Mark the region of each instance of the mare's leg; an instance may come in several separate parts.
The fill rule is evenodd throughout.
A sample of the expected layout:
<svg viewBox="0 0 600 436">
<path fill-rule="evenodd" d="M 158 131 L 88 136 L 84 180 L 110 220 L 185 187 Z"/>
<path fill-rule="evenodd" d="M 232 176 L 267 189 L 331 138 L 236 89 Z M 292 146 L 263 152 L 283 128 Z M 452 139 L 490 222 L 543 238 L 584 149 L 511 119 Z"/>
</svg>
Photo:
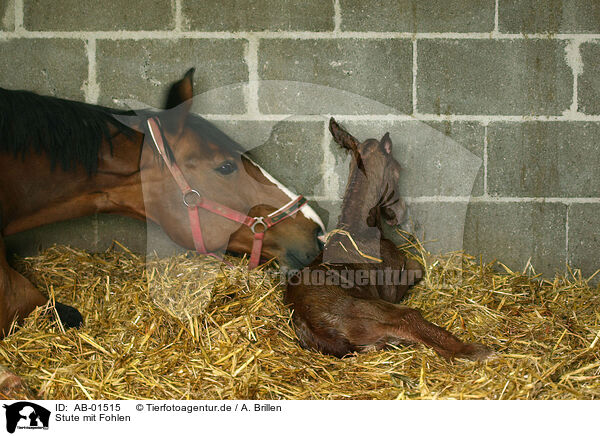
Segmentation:
<svg viewBox="0 0 600 436">
<path fill-rule="evenodd" d="M 9 266 L 6 257 L 4 243 L 0 237 L 0 337 L 7 334 L 11 324 L 15 318 L 21 319 L 26 316 L 38 306 L 45 304 L 47 300 L 34 286 L 15 270 Z"/>
<path fill-rule="evenodd" d="M 7 334 L 11 324 L 15 318 L 19 320 L 23 319 L 37 307 L 46 304 L 48 300 L 33 284 L 10 266 L 7 261 L 3 239 L 0 236 L 0 337 Z M 79 312 L 75 309 L 57 302 L 55 307 L 61 321 L 65 327 L 77 327 L 81 325 L 83 320 Z"/>
</svg>

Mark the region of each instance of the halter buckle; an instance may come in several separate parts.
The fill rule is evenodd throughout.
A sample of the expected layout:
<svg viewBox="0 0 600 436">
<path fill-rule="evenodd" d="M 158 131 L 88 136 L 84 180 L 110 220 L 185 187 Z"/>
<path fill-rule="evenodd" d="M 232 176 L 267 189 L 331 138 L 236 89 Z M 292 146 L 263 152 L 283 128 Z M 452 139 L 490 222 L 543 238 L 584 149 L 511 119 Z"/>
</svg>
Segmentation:
<svg viewBox="0 0 600 436">
<path fill-rule="evenodd" d="M 262 217 L 254 217 L 255 221 L 254 222 L 250 227 L 250 230 L 255 234 L 257 233 L 256 229 L 255 228 L 257 224 L 259 224 L 263 226 L 263 228 L 261 232 L 257 232 L 259 233 L 264 233 L 267 229 L 268 227 L 264 221 L 264 218 Z"/>
<path fill-rule="evenodd" d="M 193 207 L 197 207 L 201 204 L 202 200 L 202 198 L 199 192 L 193 189 L 183 193 L 183 203 L 189 208 Z M 190 194 L 194 194 L 197 198 L 196 202 L 192 203 L 188 201 L 188 197 Z"/>
</svg>

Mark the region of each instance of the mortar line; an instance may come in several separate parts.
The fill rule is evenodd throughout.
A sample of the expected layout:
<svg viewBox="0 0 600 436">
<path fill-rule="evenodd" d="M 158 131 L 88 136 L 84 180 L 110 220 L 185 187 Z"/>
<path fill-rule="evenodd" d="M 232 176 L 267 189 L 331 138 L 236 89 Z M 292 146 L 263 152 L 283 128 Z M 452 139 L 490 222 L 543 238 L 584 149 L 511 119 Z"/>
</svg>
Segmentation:
<svg viewBox="0 0 600 436">
<path fill-rule="evenodd" d="M 577 116 L 578 108 L 578 77 L 583 71 L 583 63 L 581 59 L 580 48 L 581 41 L 573 40 L 568 42 L 565 48 L 565 58 L 566 62 L 571 69 L 573 75 L 572 102 L 570 108 L 565 112 L 569 112 L 575 116 Z"/>
<path fill-rule="evenodd" d="M 524 197 L 499 197 L 491 196 L 487 198 L 480 196 L 418 196 L 414 197 L 406 196 L 404 198 L 407 202 L 418 203 L 438 202 L 447 203 L 463 203 L 467 202 L 478 203 L 492 203 L 496 204 L 517 203 L 542 203 L 571 205 L 572 204 L 600 204 L 600 197 Z"/>
<path fill-rule="evenodd" d="M 565 234 L 565 245 L 566 255 L 565 264 L 568 265 L 569 263 L 569 222 L 570 204 L 568 204 L 566 210 Z"/>
<path fill-rule="evenodd" d="M 182 29 L 182 6 L 181 1 L 183 0 L 175 0 L 175 30 L 177 31 L 181 31 Z"/>
<path fill-rule="evenodd" d="M 252 36 L 247 39 L 248 43 L 247 50 L 245 56 L 245 58 L 248 70 L 248 82 L 246 96 L 246 104 L 248 117 L 261 117 L 258 101 L 259 97 L 259 82 L 258 61 L 259 39 L 256 37 Z"/>
<path fill-rule="evenodd" d="M 14 0 L 14 29 L 17 34 L 21 33 L 24 29 L 24 0 Z"/>
<path fill-rule="evenodd" d="M 410 203 L 491 203 L 495 204 L 518 203 L 538 203 L 561 204 L 566 205 L 568 209 L 572 204 L 600 204 L 600 198 L 561 198 L 525 197 L 521 198 L 515 197 L 493 197 L 485 198 L 481 196 L 469 197 L 471 196 L 404 196 L 402 199 Z M 308 196 L 311 200 L 320 201 L 331 201 L 339 198 L 332 198 L 328 195 L 316 195 L 312 196 Z"/>
<path fill-rule="evenodd" d="M 303 197 L 305 197 L 309 200 L 318 202 L 321 201 L 332 201 L 332 199 L 328 196 L 310 195 L 306 195 Z"/>
<path fill-rule="evenodd" d="M 417 48 L 417 39 L 415 38 L 412 45 L 413 50 L 412 63 L 412 109 L 413 115 L 417 115 L 417 102 L 418 104 L 417 97 L 418 99 L 417 92 L 417 82 L 418 64 L 417 55 L 418 57 Z"/>
<path fill-rule="evenodd" d="M 483 197 L 487 198 L 489 197 L 488 190 L 488 123 L 484 121 L 483 125 L 484 129 L 483 150 L 483 169 L 484 175 L 483 173 L 484 180 L 483 193 Z"/>
<path fill-rule="evenodd" d="M 85 101 L 92 104 L 97 104 L 100 92 L 99 85 L 97 81 L 96 60 L 96 39 L 92 38 L 86 41 L 86 50 L 88 62 L 88 75 L 87 84 L 84 91 Z"/>
<path fill-rule="evenodd" d="M 341 15 L 341 11 L 340 0 L 334 0 L 334 28 L 333 33 L 337 33 L 341 32 L 341 22 L 342 18 Z"/>
<path fill-rule="evenodd" d="M 499 0 L 495 0 L 494 22 L 494 26 L 493 35 L 496 36 L 499 34 Z"/>
<path fill-rule="evenodd" d="M 580 113 L 575 114 L 569 113 L 558 116 L 517 116 L 503 115 L 445 115 L 417 113 L 413 115 L 405 114 L 364 114 L 360 115 L 342 114 L 328 114 L 338 119 L 348 121 L 396 121 L 400 122 L 407 121 L 431 121 L 452 122 L 469 121 L 487 124 L 495 122 L 512 122 L 516 123 L 533 122 L 600 122 L 600 115 L 588 115 Z M 280 113 L 282 114 L 267 114 L 263 113 L 251 114 L 246 113 L 242 114 L 214 114 L 208 113 L 201 116 L 214 120 L 224 120 L 241 121 L 245 120 L 254 121 L 280 121 L 292 117 L 298 121 L 321 121 L 326 114 L 309 115 Z"/>
<path fill-rule="evenodd" d="M 438 33 L 432 32 L 415 33 L 403 32 L 377 32 L 373 31 L 365 32 L 341 31 L 337 32 L 289 31 L 231 32 L 217 31 L 213 32 L 173 30 L 157 31 L 129 30 L 111 31 L 29 31 L 22 28 L 21 32 L 0 31 L 0 38 L 69 38 L 90 39 L 88 38 L 117 40 L 166 39 L 170 40 L 185 39 L 247 39 L 251 36 L 263 39 L 398 39 L 425 39 L 490 40 L 493 36 L 488 32 L 442 32 Z M 501 33 L 494 35 L 494 39 L 505 40 L 527 40 L 531 39 L 552 40 L 576 40 L 582 42 L 600 39 L 600 34 L 549 34 L 545 33 L 531 34 L 516 34 Z"/>
</svg>

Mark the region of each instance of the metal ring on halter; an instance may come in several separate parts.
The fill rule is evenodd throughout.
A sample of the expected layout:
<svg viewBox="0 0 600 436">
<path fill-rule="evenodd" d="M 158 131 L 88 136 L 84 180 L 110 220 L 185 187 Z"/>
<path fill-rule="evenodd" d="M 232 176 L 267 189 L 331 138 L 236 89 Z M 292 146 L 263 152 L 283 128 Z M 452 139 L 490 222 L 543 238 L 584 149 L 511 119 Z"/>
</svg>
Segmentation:
<svg viewBox="0 0 600 436">
<path fill-rule="evenodd" d="M 201 195 L 200 195 L 198 191 L 197 191 L 193 189 L 189 191 L 188 191 L 183 194 L 183 202 L 188 208 L 193 207 L 199 206 L 202 201 Z M 195 194 L 197 197 L 197 202 L 194 204 L 189 204 L 191 203 L 187 201 L 187 198 L 189 194 Z"/>
<path fill-rule="evenodd" d="M 264 233 L 267 229 L 268 227 L 264 221 L 264 218 L 262 217 L 254 217 L 255 221 L 254 222 L 250 227 L 250 229 L 255 235 L 257 232 L 255 228 L 258 223 L 264 227 L 260 233 Z"/>
</svg>

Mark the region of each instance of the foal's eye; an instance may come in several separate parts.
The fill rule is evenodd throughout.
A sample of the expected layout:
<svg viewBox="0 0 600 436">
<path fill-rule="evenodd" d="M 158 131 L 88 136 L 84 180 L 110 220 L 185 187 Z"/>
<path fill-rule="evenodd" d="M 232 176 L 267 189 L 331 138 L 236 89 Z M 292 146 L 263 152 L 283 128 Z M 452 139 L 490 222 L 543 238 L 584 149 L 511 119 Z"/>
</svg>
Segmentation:
<svg viewBox="0 0 600 436">
<path fill-rule="evenodd" d="M 216 171 L 223 175 L 228 175 L 232 173 L 237 170 L 237 167 L 235 163 L 230 161 L 225 162 L 215 169 Z"/>
</svg>

